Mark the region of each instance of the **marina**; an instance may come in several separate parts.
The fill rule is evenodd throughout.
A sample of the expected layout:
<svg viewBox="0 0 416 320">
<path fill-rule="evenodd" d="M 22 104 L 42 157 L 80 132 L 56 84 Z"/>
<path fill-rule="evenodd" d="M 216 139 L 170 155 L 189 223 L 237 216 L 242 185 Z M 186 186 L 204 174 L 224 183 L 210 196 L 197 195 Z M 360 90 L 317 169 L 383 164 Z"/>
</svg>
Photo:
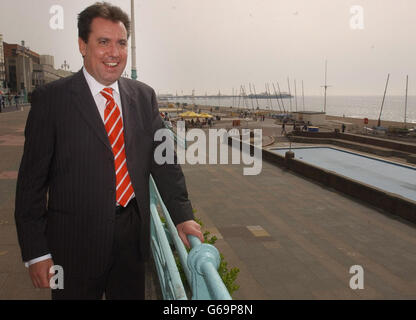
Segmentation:
<svg viewBox="0 0 416 320">
<path fill-rule="evenodd" d="M 382 100 L 383 96 L 327 96 L 327 110 L 326 114 L 329 116 L 348 117 L 359 119 L 378 119 Z M 251 100 L 245 99 L 240 99 L 240 103 L 234 98 L 203 97 L 192 99 L 192 97 L 184 99 L 171 97 L 168 101 L 175 104 L 176 103 L 201 106 L 220 107 L 225 107 L 237 110 L 241 109 L 254 110 L 258 109 L 255 100 L 252 107 Z M 404 122 L 405 96 L 387 96 L 383 112 L 382 119 L 386 121 Z M 295 103 L 292 104 L 292 109 L 290 109 L 289 99 L 283 99 L 285 108 L 289 111 L 308 111 L 323 112 L 323 96 L 305 96 L 305 110 L 299 102 L 297 108 Z M 416 125 L 416 96 L 408 96 L 408 102 L 407 117 L 406 121 L 411 125 Z M 259 109 L 280 112 L 278 105 L 276 100 L 258 99 Z"/>
</svg>

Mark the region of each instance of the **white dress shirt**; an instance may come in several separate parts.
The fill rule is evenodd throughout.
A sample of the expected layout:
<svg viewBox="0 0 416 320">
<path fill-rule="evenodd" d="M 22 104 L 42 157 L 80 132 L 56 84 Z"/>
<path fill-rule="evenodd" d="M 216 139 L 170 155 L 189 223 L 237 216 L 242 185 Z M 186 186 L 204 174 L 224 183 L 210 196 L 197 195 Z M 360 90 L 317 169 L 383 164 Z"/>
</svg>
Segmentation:
<svg viewBox="0 0 416 320">
<path fill-rule="evenodd" d="M 105 86 L 95 80 L 87 71 L 84 66 L 83 72 L 98 109 L 103 122 L 104 124 L 104 113 L 106 106 L 107 99 L 100 93 L 104 88 L 113 88 L 113 97 L 117 105 L 118 105 L 123 125 L 123 129 L 124 131 L 123 115 L 122 111 L 121 98 L 118 83 L 117 81 L 112 84 L 108 86 Z M 127 200 L 126 206 L 135 196 L 134 191 L 128 202 Z"/>
<path fill-rule="evenodd" d="M 117 81 L 112 84 L 108 86 L 105 86 L 98 82 L 89 74 L 85 68 L 83 68 L 83 72 L 98 109 L 103 122 L 104 124 L 104 113 L 106 105 L 107 100 L 100 92 L 105 88 L 113 88 L 113 96 L 116 103 L 119 107 L 122 121 L 123 119 L 123 115 L 122 111 L 120 93 L 118 83 Z"/>
<path fill-rule="evenodd" d="M 122 121 L 123 122 L 120 92 L 119 89 L 118 83 L 117 81 L 112 84 L 108 86 L 105 86 L 95 80 L 93 76 L 90 75 L 83 66 L 83 73 L 86 79 L 88 85 L 93 97 L 97 107 L 100 115 L 104 124 L 104 113 L 106 106 L 107 99 L 100 93 L 104 88 L 113 88 L 113 97 L 116 103 L 119 107 L 120 112 Z M 25 263 L 26 268 L 27 267 L 38 262 L 53 258 L 52 257 L 51 254 L 49 254 L 33 259 Z M 135 196 L 134 192 L 133 194 L 127 203 Z"/>
</svg>

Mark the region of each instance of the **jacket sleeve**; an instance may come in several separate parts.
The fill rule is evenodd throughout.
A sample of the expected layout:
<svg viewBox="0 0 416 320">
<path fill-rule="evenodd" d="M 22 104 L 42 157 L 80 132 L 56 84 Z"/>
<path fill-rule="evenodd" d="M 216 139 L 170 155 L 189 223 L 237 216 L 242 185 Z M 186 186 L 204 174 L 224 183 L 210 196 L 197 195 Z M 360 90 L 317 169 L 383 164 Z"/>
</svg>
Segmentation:
<svg viewBox="0 0 416 320">
<path fill-rule="evenodd" d="M 191 203 L 189 199 L 184 176 L 181 167 L 177 163 L 176 152 L 174 158 L 174 164 L 164 164 L 160 165 L 155 162 L 154 155 L 154 151 L 161 142 L 162 141 L 153 141 L 153 147 L 151 173 L 154 179 L 158 189 L 175 225 L 179 224 L 185 221 L 194 219 L 193 211 Z M 157 99 L 154 90 L 152 93 L 152 118 L 153 138 L 155 132 L 159 129 L 164 128 L 157 104 Z"/>
<path fill-rule="evenodd" d="M 43 89 L 37 89 L 32 96 L 32 102 L 25 129 L 25 144 L 17 181 L 15 205 L 15 219 L 19 243 L 21 248 L 23 261 L 27 261 L 45 255 L 49 253 L 45 232 L 46 231 L 47 195 L 51 163 L 54 152 L 54 123 L 51 112 L 51 93 L 47 94 Z"/>
</svg>

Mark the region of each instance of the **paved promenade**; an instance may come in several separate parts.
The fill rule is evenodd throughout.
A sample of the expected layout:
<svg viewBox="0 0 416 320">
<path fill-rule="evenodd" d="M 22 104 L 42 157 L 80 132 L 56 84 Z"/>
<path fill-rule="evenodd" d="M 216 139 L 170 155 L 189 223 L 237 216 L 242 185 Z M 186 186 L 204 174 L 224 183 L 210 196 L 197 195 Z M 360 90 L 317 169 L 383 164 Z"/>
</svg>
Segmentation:
<svg viewBox="0 0 416 320">
<path fill-rule="evenodd" d="M 263 161 L 263 170 L 259 176 L 243 176 L 243 165 L 183 165 L 190 196 L 197 213 L 208 229 L 220 239 L 215 245 L 225 256 L 231 267 L 237 266 L 241 270 L 238 279 L 241 288 L 234 295 L 234 299 L 416 299 L 416 226 L 295 174 Z M 353 265 L 360 265 L 364 271 L 364 290 L 354 290 L 350 289 L 350 279 L 355 275 L 348 272 Z M 280 142 L 281 146 L 286 146 L 287 142 Z"/>
<path fill-rule="evenodd" d="M 243 176 L 243 165 L 183 165 L 189 192 L 194 207 L 208 230 L 219 237 L 216 246 L 224 255 L 230 267 L 237 267 L 241 270 L 238 279 L 240 288 L 233 296 L 237 299 L 416 299 L 416 230 L 415 226 L 268 163 L 263 161 L 263 170 L 259 176 Z M 24 140 L 23 132 L 28 110 L 21 112 L 0 113 L 0 299 L 50 299 L 48 290 L 34 290 L 26 270 L 21 261 L 13 217 L 16 180 Z M 350 279 L 349 268 L 354 265 L 360 265 L 364 270 L 364 290 L 352 290 L 349 286 Z"/>
<path fill-rule="evenodd" d="M 50 299 L 50 293 L 46 290 L 34 289 L 30 279 L 28 273 L 21 260 L 14 220 L 14 204 L 17 173 L 23 149 L 24 137 L 24 128 L 29 108 L 25 108 L 24 111 L 4 112 L 0 114 L 0 299 Z"/>
</svg>

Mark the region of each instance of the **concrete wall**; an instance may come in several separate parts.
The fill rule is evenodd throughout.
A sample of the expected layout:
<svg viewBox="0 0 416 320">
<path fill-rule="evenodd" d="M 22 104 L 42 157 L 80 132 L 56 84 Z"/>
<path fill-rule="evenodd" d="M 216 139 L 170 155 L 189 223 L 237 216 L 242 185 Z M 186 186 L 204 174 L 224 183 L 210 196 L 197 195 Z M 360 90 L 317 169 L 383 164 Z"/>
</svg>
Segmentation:
<svg viewBox="0 0 416 320">
<path fill-rule="evenodd" d="M 263 160 L 281 167 L 283 167 L 322 184 L 326 187 L 331 188 L 381 209 L 391 214 L 395 215 L 412 222 L 416 224 L 416 202 L 402 197 L 398 195 L 387 192 L 374 187 L 337 174 L 332 172 L 295 159 L 288 159 L 264 149 L 263 148 L 262 153 Z M 232 146 L 232 138 L 229 138 L 229 145 Z M 251 145 L 250 149 L 252 153 L 255 147 Z"/>
<path fill-rule="evenodd" d="M 313 138 L 323 138 L 342 139 L 354 142 L 359 143 L 367 144 L 384 148 L 387 148 L 410 153 L 416 153 L 416 145 L 403 142 L 388 140 L 374 137 L 358 135 L 350 134 L 346 133 L 324 132 L 319 132 L 315 133 L 309 132 L 297 132 L 296 136 L 308 137 Z"/>
<path fill-rule="evenodd" d="M 43 65 L 47 65 L 51 67 L 52 68 L 54 68 L 54 57 L 49 55 L 41 55 L 40 58 L 40 64 Z"/>
<path fill-rule="evenodd" d="M 303 121 L 306 123 L 310 122 L 311 125 L 322 125 L 326 123 L 326 115 L 325 113 L 315 112 L 317 113 L 311 112 L 296 112 L 292 113 L 295 114 L 296 121 Z"/>
</svg>

